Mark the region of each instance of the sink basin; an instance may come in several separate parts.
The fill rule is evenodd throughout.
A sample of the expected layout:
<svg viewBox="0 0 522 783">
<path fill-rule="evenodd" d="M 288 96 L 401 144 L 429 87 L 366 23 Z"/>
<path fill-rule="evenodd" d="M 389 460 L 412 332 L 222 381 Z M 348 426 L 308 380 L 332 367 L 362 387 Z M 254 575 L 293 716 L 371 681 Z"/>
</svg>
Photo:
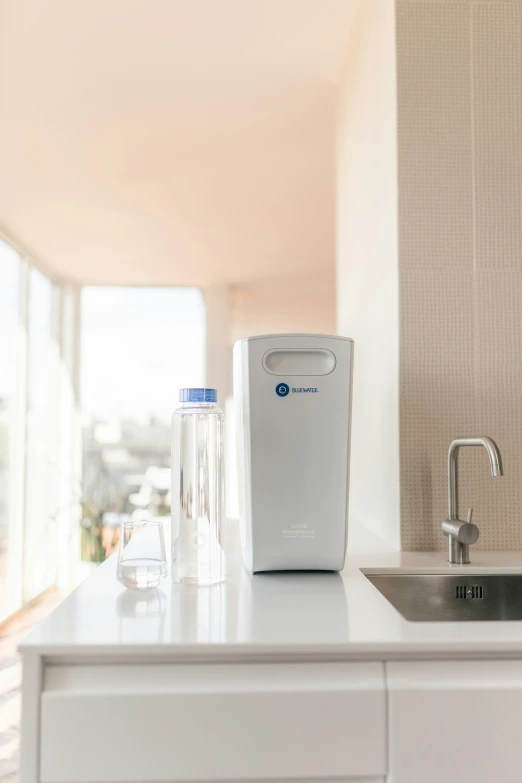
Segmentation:
<svg viewBox="0 0 522 783">
<path fill-rule="evenodd" d="M 456 575 L 452 574 L 402 574 L 364 574 L 367 578 L 400 613 L 406 620 L 415 621 L 448 622 L 457 621 L 511 621 L 522 620 L 522 574 L 506 574 L 474 575 L 469 573 Z"/>
</svg>

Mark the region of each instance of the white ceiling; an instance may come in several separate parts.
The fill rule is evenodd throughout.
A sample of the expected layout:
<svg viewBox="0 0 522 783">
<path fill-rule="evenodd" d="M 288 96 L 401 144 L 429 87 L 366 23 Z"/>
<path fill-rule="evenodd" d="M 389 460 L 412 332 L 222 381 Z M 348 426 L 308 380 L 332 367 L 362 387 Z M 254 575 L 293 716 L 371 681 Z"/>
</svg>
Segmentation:
<svg viewBox="0 0 522 783">
<path fill-rule="evenodd" d="M 334 269 L 334 127 L 336 87 L 356 0 L 44 0 L 0 0 L 0 225 L 6 233 L 30 248 L 60 275 L 90 283 L 181 284 L 236 283 Z"/>
</svg>

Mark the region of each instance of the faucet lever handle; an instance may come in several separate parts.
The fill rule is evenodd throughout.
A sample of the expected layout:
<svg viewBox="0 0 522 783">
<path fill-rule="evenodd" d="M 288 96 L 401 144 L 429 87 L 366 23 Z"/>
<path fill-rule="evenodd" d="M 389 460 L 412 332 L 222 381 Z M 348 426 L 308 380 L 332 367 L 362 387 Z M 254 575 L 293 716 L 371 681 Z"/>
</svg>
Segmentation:
<svg viewBox="0 0 522 783">
<path fill-rule="evenodd" d="M 473 509 L 473 507 L 469 507 L 468 509 L 467 516 L 467 523 L 470 524 L 472 523 Z"/>
</svg>

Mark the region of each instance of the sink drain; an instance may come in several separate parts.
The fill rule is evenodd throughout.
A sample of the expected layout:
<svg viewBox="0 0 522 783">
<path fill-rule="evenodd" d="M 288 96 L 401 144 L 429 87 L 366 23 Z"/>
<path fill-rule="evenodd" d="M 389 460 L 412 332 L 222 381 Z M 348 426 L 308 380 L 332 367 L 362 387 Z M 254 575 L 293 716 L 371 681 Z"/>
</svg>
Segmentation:
<svg viewBox="0 0 522 783">
<path fill-rule="evenodd" d="M 466 585 L 457 585 L 455 589 L 456 595 L 456 600 L 479 599 L 483 599 L 483 585 L 473 585 L 469 587 Z"/>
</svg>

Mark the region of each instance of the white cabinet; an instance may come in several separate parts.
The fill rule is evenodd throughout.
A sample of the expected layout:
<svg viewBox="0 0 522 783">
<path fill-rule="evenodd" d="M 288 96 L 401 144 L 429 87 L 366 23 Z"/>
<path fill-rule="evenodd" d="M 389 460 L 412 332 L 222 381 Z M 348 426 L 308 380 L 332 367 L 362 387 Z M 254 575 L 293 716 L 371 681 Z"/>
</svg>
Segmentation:
<svg viewBox="0 0 522 783">
<path fill-rule="evenodd" d="M 405 662 L 387 664 L 389 739 L 389 783 L 493 783 L 515 783 L 522 780 L 522 661 L 495 661 Z"/>
<path fill-rule="evenodd" d="M 202 783 L 208 781 L 280 783 L 288 779 L 305 783 L 451 783 L 518 783 L 522 778 L 522 661 L 459 661 L 259 663 L 219 664 L 132 663 L 43 664 L 40 686 L 39 731 L 39 751 L 24 764 L 23 783 Z"/>
<path fill-rule="evenodd" d="M 386 773 L 386 701 L 383 663 L 304 663 L 185 665 L 166 664 L 62 665 L 45 667 L 41 698 L 40 783 L 134 783 L 146 781 L 277 781 L 290 778 L 298 781 L 335 780 L 370 783 L 381 781 Z"/>
</svg>

